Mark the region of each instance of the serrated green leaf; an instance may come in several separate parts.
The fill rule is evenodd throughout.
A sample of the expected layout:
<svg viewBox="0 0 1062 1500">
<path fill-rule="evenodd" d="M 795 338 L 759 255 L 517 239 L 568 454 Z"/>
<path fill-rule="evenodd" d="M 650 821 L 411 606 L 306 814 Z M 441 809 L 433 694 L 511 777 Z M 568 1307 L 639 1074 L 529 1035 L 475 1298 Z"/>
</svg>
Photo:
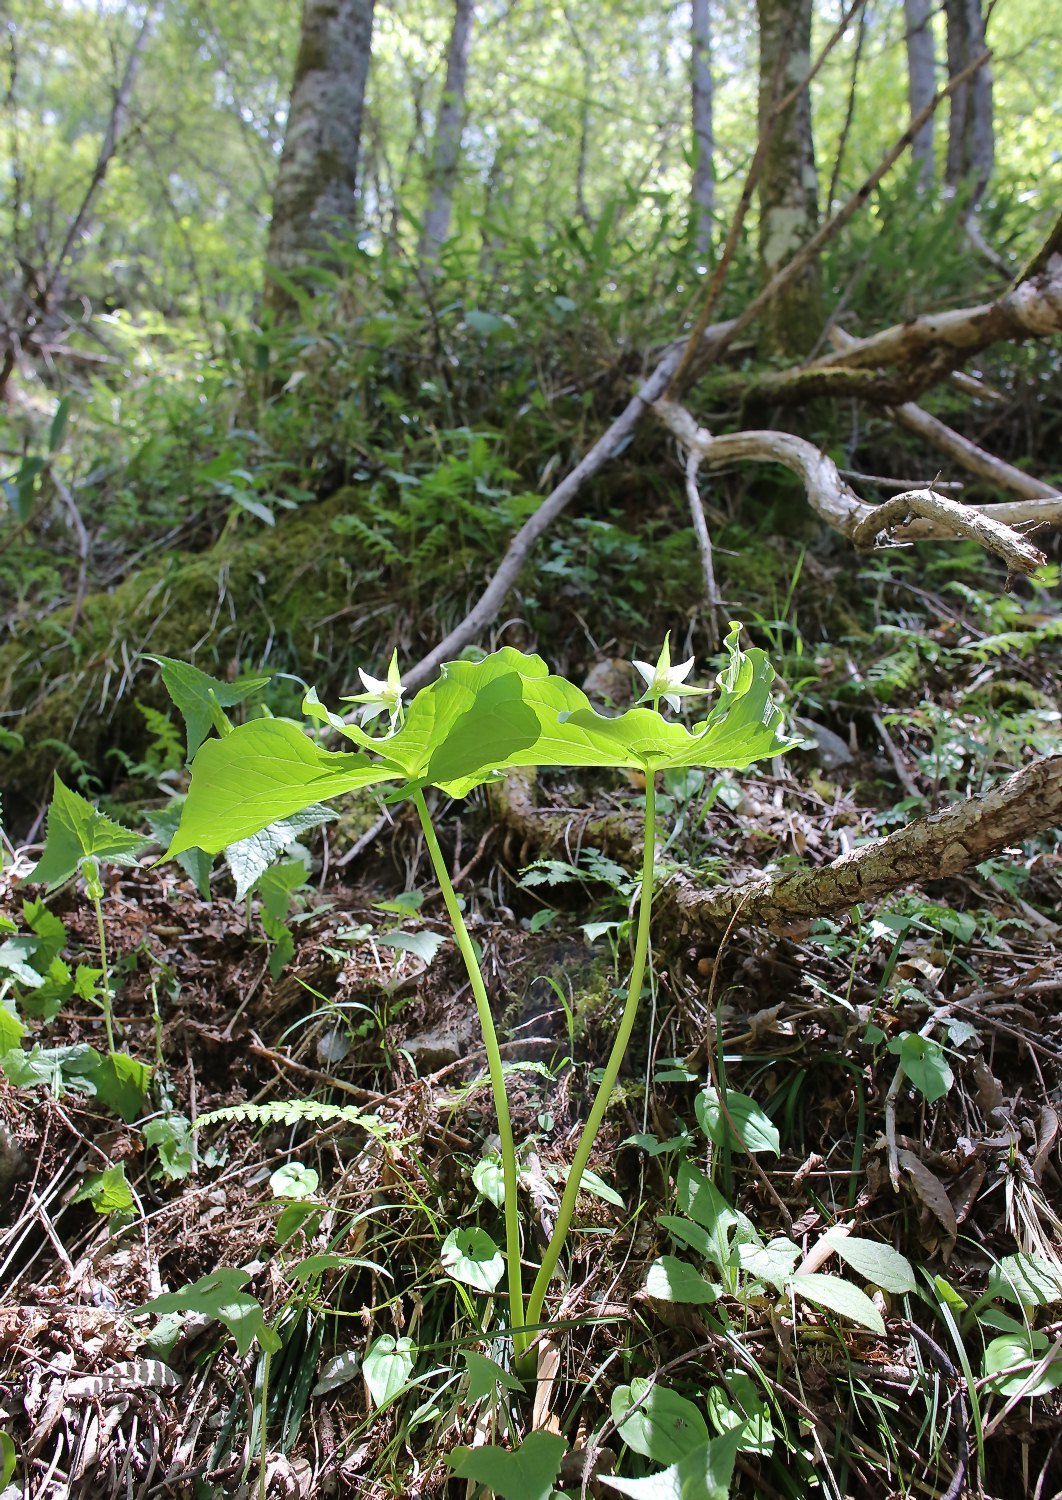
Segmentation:
<svg viewBox="0 0 1062 1500">
<path fill-rule="evenodd" d="M 505 1269 L 504 1257 L 495 1242 L 486 1231 L 478 1227 L 453 1230 L 443 1242 L 440 1258 L 444 1271 L 455 1280 L 487 1294 L 494 1291 L 502 1279 Z"/>
<path fill-rule="evenodd" d="M 279 1337 L 266 1323 L 261 1305 L 252 1295 L 240 1290 L 250 1278 L 249 1271 L 232 1268 L 220 1268 L 176 1292 L 164 1294 L 134 1309 L 132 1316 L 151 1312 L 159 1315 L 177 1312 L 195 1312 L 221 1322 L 234 1337 L 241 1357 L 247 1354 L 256 1338 L 262 1350 L 277 1352 L 281 1346 Z"/>
<path fill-rule="evenodd" d="M 442 934 L 424 930 L 416 932 L 406 932 L 398 931 L 376 935 L 375 940 L 379 945 L 401 951 L 411 953 L 427 965 L 431 964 L 448 939 Z"/>
<path fill-rule="evenodd" d="M 639 1378 L 614 1390 L 611 1400 L 611 1414 L 621 1438 L 634 1451 L 656 1462 L 667 1465 L 676 1463 L 708 1440 L 708 1429 L 704 1416 L 694 1403 L 663 1385 L 644 1378 Z"/>
<path fill-rule="evenodd" d="M 144 658 L 158 665 L 167 691 L 184 719 L 187 733 L 187 752 L 189 760 L 193 758 L 216 721 L 217 710 L 236 706 L 271 681 L 270 674 L 248 675 L 231 682 L 222 682 L 188 663 L 158 655 L 149 655 Z"/>
<path fill-rule="evenodd" d="M 264 879 L 275 856 L 296 842 L 304 833 L 335 819 L 335 814 L 328 808 L 315 804 L 271 824 L 252 835 L 228 847 L 225 851 L 225 859 L 236 884 L 236 900 L 242 900 L 257 880 Z"/>
<path fill-rule="evenodd" d="M 695 1114 L 703 1132 L 718 1147 L 728 1144 L 732 1149 L 743 1149 L 749 1154 L 768 1152 L 778 1155 L 780 1151 L 780 1140 L 777 1128 L 756 1101 L 746 1094 L 726 1089 L 726 1105 L 738 1136 L 729 1127 L 716 1090 L 709 1086 L 702 1090 L 695 1100 Z"/>
<path fill-rule="evenodd" d="M 133 1209 L 134 1201 L 125 1174 L 124 1163 L 117 1163 L 102 1172 L 88 1175 L 71 1198 L 71 1203 L 90 1202 L 97 1213 L 107 1215 L 117 1212 L 124 1213 Z"/>
<path fill-rule="evenodd" d="M 774 1238 L 765 1245 L 758 1243 L 746 1243 L 738 1247 L 738 1259 L 742 1270 L 750 1276 L 766 1282 L 780 1290 L 785 1286 L 801 1256 L 800 1248 L 785 1236 Z"/>
<path fill-rule="evenodd" d="M 549 1500 L 567 1447 L 565 1440 L 559 1436 L 545 1431 L 534 1431 L 512 1453 L 492 1446 L 454 1449 L 445 1459 L 458 1478 L 469 1479 L 486 1486 L 501 1500 Z"/>
<path fill-rule="evenodd" d="M 881 1335 L 886 1332 L 881 1315 L 866 1294 L 846 1280 L 821 1273 L 794 1275 L 788 1284 L 796 1296 L 801 1298 Z"/>
<path fill-rule="evenodd" d="M 97 1098 L 128 1124 L 132 1123 L 144 1112 L 152 1071 L 150 1067 L 126 1054 L 120 1053 L 101 1055 L 98 1067 L 92 1072 L 92 1082 Z"/>
<path fill-rule="evenodd" d="M 383 1335 L 374 1342 L 366 1352 L 363 1365 L 363 1375 L 368 1392 L 374 1406 L 380 1407 L 399 1394 L 408 1384 L 414 1368 L 415 1347 L 412 1339 L 405 1337 L 396 1340 L 392 1335 Z"/>
<path fill-rule="evenodd" d="M 146 840 L 99 812 L 83 797 L 66 787 L 57 772 L 54 776 L 53 795 L 48 814 L 46 844 L 40 860 L 27 879 L 54 887 L 65 881 L 76 872 L 83 860 L 90 857 L 119 865 L 134 865 L 138 853 L 144 848 Z"/>
</svg>

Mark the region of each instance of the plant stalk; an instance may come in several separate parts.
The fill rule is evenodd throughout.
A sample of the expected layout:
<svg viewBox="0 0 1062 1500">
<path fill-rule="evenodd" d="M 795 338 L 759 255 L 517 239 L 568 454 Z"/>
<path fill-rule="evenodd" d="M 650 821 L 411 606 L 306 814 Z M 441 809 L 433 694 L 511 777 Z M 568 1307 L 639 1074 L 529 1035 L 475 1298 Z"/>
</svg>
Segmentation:
<svg viewBox="0 0 1062 1500">
<path fill-rule="evenodd" d="M 521 1271 L 521 1253 L 518 1202 L 518 1173 L 514 1140 L 498 1038 L 481 970 L 432 824 L 423 793 L 418 790 L 413 795 L 428 851 L 454 933 L 471 985 L 481 1029 L 498 1124 L 503 1171 L 506 1254 L 510 1317 L 515 1354 L 522 1354 L 527 1345 Z"/>
<path fill-rule="evenodd" d="M 90 881 L 88 885 L 96 916 L 100 955 L 101 973 L 103 990 L 101 1003 L 109 1054 L 113 1057 L 116 1053 L 115 1039 L 113 1034 L 111 997 L 103 912 L 99 896 Z"/>
<path fill-rule="evenodd" d="M 560 1257 L 574 1214 L 582 1177 L 603 1119 L 634 1029 L 643 986 L 648 954 L 653 886 L 655 838 L 655 780 L 651 769 L 646 771 L 646 789 L 642 871 L 635 951 L 628 992 L 617 1033 L 593 1104 L 579 1141 L 568 1175 L 555 1226 L 530 1294 L 527 1309 L 527 1323 L 532 1326 L 540 1321 L 546 1293 Z"/>
</svg>

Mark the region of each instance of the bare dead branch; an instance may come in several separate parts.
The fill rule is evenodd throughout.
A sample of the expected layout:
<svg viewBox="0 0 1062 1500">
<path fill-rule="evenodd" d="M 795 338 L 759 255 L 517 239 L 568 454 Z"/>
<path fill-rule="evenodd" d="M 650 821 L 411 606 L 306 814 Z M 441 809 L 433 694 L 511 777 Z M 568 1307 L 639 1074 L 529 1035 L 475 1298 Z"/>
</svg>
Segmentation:
<svg viewBox="0 0 1062 1500">
<path fill-rule="evenodd" d="M 917 434 L 939 451 L 947 455 L 964 468 L 996 487 L 1035 502 L 1047 499 L 1062 500 L 1062 492 L 991 454 L 951 428 L 913 402 L 907 402 L 895 407 L 886 408 L 887 414 L 900 425 Z M 1035 519 L 1024 505 L 1010 506 L 998 504 L 993 512 L 1004 524 L 1015 525 Z"/>
<path fill-rule="evenodd" d="M 698 426 L 687 409 L 661 399 L 653 409 L 689 453 L 697 453 L 708 468 L 719 468 L 732 462 L 778 462 L 802 478 L 810 505 L 819 516 L 858 545 L 870 545 L 884 531 L 899 541 L 969 537 L 1003 558 L 1010 573 L 1032 574 L 1046 561 L 1043 553 L 998 516 L 999 506 L 964 506 L 931 491 L 913 491 L 891 498 L 878 508 L 867 504 L 844 481 L 832 460 L 806 440 L 784 431 L 753 430 L 714 437 Z M 1024 502 L 1023 511 L 1033 513 L 1038 521 L 1062 525 L 1062 501 Z"/>
<path fill-rule="evenodd" d="M 916 883 L 950 877 L 1056 825 L 1062 818 L 1062 754 L 1041 759 L 1017 772 L 991 790 L 912 823 L 885 838 L 858 847 L 823 868 L 766 875 L 738 885 L 701 891 L 683 876 L 672 876 L 661 892 L 661 910 L 670 908 L 682 934 L 724 928 L 740 905 L 742 921 L 782 931 Z"/>
</svg>

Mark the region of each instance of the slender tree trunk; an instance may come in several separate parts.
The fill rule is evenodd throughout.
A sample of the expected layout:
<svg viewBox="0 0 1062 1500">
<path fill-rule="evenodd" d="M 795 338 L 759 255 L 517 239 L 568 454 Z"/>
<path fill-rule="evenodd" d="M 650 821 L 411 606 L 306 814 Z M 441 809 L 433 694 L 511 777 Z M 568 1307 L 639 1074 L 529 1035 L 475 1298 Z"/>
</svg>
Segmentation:
<svg viewBox="0 0 1062 1500">
<path fill-rule="evenodd" d="M 968 186 L 974 206 L 983 195 L 994 166 L 994 135 L 992 77 L 989 66 L 985 65 L 952 96 L 945 180 L 951 187 Z M 980 0 L 944 0 L 947 23 L 947 58 L 949 75 L 953 77 L 986 50 L 985 25 Z"/>
<path fill-rule="evenodd" d="M 300 38 L 283 151 L 275 190 L 266 266 L 288 276 L 312 260 L 327 262 L 329 237 L 350 231 L 355 219 L 357 171 L 362 112 L 370 62 L 374 0 L 304 0 Z M 282 317 L 291 311 L 290 293 L 267 276 L 266 304 Z"/>
<path fill-rule="evenodd" d="M 456 0 L 455 17 L 449 45 L 444 90 L 436 125 L 429 178 L 429 202 L 424 221 L 419 251 L 421 265 L 436 263 L 449 231 L 454 190 L 456 184 L 464 120 L 467 69 L 474 19 L 474 0 Z"/>
<path fill-rule="evenodd" d="M 818 195 L 809 92 L 805 87 L 779 116 L 774 105 L 806 77 L 810 69 L 812 0 L 757 0 L 760 40 L 759 85 L 759 130 L 771 133 L 759 186 L 759 253 L 762 282 L 766 284 L 818 228 Z M 765 340 L 768 351 L 788 356 L 807 354 L 822 329 L 821 279 L 818 261 L 814 260 L 774 299 L 766 313 Z"/>
<path fill-rule="evenodd" d="M 692 242 L 698 257 L 706 257 L 710 247 L 714 206 L 714 166 L 713 87 L 711 68 L 711 29 L 710 0 L 692 0 L 691 36 L 692 68 L 692 133 L 695 158 L 691 197 Z"/>
<path fill-rule="evenodd" d="M 920 113 L 934 96 L 936 85 L 935 71 L 936 67 L 934 38 L 931 23 L 931 0 L 904 0 L 905 36 L 907 57 L 909 110 L 912 120 Z M 930 117 L 914 136 L 911 155 L 920 163 L 920 182 L 923 189 L 930 190 L 934 179 L 934 122 Z"/>
</svg>

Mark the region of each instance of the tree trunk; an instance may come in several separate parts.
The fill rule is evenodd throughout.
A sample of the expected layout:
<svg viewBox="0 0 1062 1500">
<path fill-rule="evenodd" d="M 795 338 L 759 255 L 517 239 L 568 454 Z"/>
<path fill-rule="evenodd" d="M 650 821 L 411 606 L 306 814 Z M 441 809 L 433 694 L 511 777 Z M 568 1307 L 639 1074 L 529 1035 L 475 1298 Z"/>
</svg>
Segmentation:
<svg viewBox="0 0 1062 1500">
<path fill-rule="evenodd" d="M 444 90 L 438 113 L 429 178 L 429 202 L 424 221 L 418 256 L 422 265 L 430 265 L 436 262 L 449 232 L 453 197 L 457 176 L 464 119 L 466 76 L 474 19 L 474 0 L 456 0 L 455 17 L 449 45 Z"/>
<path fill-rule="evenodd" d="M 283 151 L 276 185 L 267 254 L 266 305 L 282 317 L 293 307 L 290 295 L 278 282 L 267 278 L 269 269 L 288 276 L 311 261 L 328 264 L 329 237 L 349 233 L 355 219 L 357 170 L 362 112 L 370 61 L 374 0 L 304 0 L 300 38 Z"/>
<path fill-rule="evenodd" d="M 983 195 L 994 166 L 994 138 L 992 77 L 989 66 L 985 65 L 952 96 L 945 180 L 952 188 L 967 187 L 971 195 L 971 204 L 975 205 Z M 979 0 L 944 0 L 947 23 L 947 58 L 949 75 L 953 77 L 986 50 L 985 25 Z"/>
<path fill-rule="evenodd" d="M 930 0 L 904 0 L 905 34 L 907 57 L 909 106 L 911 118 L 915 118 L 933 98 L 936 86 L 935 73 L 935 47 L 931 21 L 932 10 Z M 915 135 L 912 146 L 912 155 L 920 164 L 920 184 L 925 191 L 932 188 L 934 176 L 933 118 L 929 118 Z"/>
<path fill-rule="evenodd" d="M 810 69 L 812 0 L 757 0 L 760 41 L 758 130 L 771 133 L 759 186 L 759 253 L 762 282 L 766 283 L 814 233 L 818 226 L 818 197 L 809 90 L 805 87 L 779 115 L 775 105 L 806 77 Z M 821 279 L 818 261 L 814 260 L 771 303 L 764 322 L 767 352 L 793 357 L 807 354 L 822 330 Z"/>
<path fill-rule="evenodd" d="M 710 248 L 714 199 L 713 87 L 711 69 L 711 29 L 710 0 L 692 0 L 691 40 L 692 84 L 691 98 L 692 132 L 695 161 L 691 195 L 691 240 L 698 257 L 705 258 Z"/>
</svg>

